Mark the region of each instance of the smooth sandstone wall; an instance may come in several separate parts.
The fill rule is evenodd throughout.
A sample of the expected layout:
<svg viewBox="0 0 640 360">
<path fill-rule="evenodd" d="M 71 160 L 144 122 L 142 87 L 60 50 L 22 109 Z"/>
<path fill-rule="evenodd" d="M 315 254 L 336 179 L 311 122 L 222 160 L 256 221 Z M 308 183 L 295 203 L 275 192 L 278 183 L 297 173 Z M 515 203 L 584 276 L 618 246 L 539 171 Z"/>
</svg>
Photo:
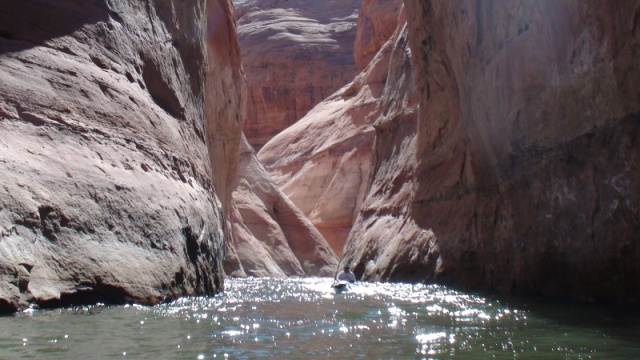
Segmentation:
<svg viewBox="0 0 640 360">
<path fill-rule="evenodd" d="M 637 137 L 640 118 L 639 2 L 635 1 L 487 1 L 407 1 L 409 49 L 420 96 L 415 149 L 406 148 L 415 155 L 411 189 L 405 198 L 410 207 L 406 223 L 415 223 L 415 236 L 390 244 L 356 231 L 349 236 L 344 260 L 355 262 L 366 279 L 434 281 L 473 289 L 490 289 L 521 294 L 541 294 L 590 301 L 637 302 L 640 291 L 637 236 L 640 227 L 637 184 L 640 150 Z M 359 217 L 375 224 L 398 221 L 399 216 L 378 216 L 385 205 L 365 206 Z M 377 132 L 376 144 L 396 144 L 382 155 L 389 156 L 404 144 L 393 140 L 401 131 Z M 389 163 L 375 166 L 374 177 L 395 171 Z M 377 237 L 394 238 L 381 230 Z M 387 194 L 402 194 L 404 190 L 390 190 Z M 376 198 L 370 192 L 364 204 Z"/>
<path fill-rule="evenodd" d="M 230 2 L 224 0 L 194 1 L 70 1 L 4 2 L 0 4 L 0 169 L 0 281 L 0 311 L 13 311 L 33 304 L 45 307 L 94 302 L 152 304 L 183 295 L 212 294 L 223 288 L 222 256 L 225 237 L 223 209 L 230 207 L 230 187 L 237 158 L 242 116 L 236 112 L 241 99 L 239 55 Z M 226 157 L 209 155 L 220 148 L 227 150 Z"/>
</svg>

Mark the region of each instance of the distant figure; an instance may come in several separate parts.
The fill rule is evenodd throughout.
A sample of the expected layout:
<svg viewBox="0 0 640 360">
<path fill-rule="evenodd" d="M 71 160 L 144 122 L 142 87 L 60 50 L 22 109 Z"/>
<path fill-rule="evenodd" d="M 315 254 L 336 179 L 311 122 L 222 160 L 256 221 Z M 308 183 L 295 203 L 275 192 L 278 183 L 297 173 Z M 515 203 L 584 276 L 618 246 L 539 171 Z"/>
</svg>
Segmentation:
<svg viewBox="0 0 640 360">
<path fill-rule="evenodd" d="M 350 266 L 346 265 L 345 264 L 343 271 L 338 274 L 337 279 L 337 280 L 342 281 L 347 281 L 351 283 L 353 283 L 357 280 L 354 273 L 350 271 Z"/>
</svg>

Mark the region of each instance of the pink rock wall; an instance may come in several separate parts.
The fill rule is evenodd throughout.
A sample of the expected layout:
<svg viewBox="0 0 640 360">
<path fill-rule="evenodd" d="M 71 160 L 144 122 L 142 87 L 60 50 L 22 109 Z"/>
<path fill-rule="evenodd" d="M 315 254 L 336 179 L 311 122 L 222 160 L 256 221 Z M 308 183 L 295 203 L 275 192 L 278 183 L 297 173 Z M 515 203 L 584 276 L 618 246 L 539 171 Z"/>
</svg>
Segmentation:
<svg viewBox="0 0 640 360">
<path fill-rule="evenodd" d="M 338 259 L 327 242 L 304 214 L 284 195 L 258 161 L 251 146 L 245 141 L 241 153 L 238 174 L 233 193 L 233 211 L 230 215 L 233 222 L 233 236 L 227 244 L 227 255 L 225 261 L 225 273 L 232 276 L 301 276 L 310 275 L 331 276 L 336 272 Z"/>
<path fill-rule="evenodd" d="M 240 47 L 236 33 L 234 11 L 231 1 L 213 0 L 207 0 L 207 20 L 206 29 L 207 49 L 205 83 L 205 97 L 206 141 L 210 165 L 213 172 L 213 181 L 218 199 L 221 203 L 224 214 L 229 214 L 234 211 L 232 207 L 233 199 L 231 194 L 234 189 L 238 174 L 238 166 L 241 151 L 243 151 L 242 130 L 246 115 L 246 78 L 242 69 Z M 225 231 L 228 240 L 232 233 L 230 216 L 225 216 Z"/>
<path fill-rule="evenodd" d="M 241 99 L 239 56 L 230 3 L 225 0 L 175 2 L 162 0 L 146 3 L 135 1 L 72 1 L 4 2 L 0 4 L 0 174 L 0 303 L 0 311 L 13 311 L 33 303 L 47 307 L 100 301 L 110 303 L 136 302 L 150 304 L 188 294 L 212 294 L 223 288 L 222 267 L 224 232 L 223 208 L 230 207 L 230 185 L 228 178 L 237 159 L 242 117 L 233 109 Z M 228 160 L 209 156 L 210 149 L 227 149 Z"/>
<path fill-rule="evenodd" d="M 363 0 L 358 16 L 358 22 L 354 47 L 354 56 L 357 67 L 361 70 L 367 67 L 381 48 L 389 39 L 396 30 L 398 23 L 398 15 L 403 4 L 402 0 L 375 1 L 367 0 Z"/>
<path fill-rule="evenodd" d="M 343 263 L 350 264 L 354 267 L 360 278 L 375 281 L 401 280 L 406 281 L 421 281 L 421 277 L 416 275 L 415 270 L 424 271 L 424 266 L 430 266 L 429 260 L 438 255 L 438 249 L 434 245 L 435 236 L 431 230 L 421 228 L 413 217 L 412 208 L 413 189 L 415 185 L 418 116 L 419 112 L 419 92 L 415 81 L 409 45 L 405 11 L 403 7 L 398 10 L 399 16 L 395 22 L 396 27 L 385 47 L 390 49 L 387 62 L 388 76 L 380 101 L 380 109 L 373 125 L 376 130 L 372 153 L 372 173 L 369 186 L 360 211 L 354 222 L 345 245 Z M 375 7 L 372 1 L 368 1 L 369 6 Z"/>
</svg>

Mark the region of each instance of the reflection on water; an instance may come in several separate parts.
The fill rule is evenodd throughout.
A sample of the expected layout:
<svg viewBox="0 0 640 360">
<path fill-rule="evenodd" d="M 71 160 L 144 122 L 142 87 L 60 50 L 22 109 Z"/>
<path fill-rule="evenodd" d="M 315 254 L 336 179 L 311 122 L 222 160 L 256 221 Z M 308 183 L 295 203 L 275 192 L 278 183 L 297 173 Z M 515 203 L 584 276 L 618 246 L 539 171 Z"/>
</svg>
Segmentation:
<svg viewBox="0 0 640 360">
<path fill-rule="evenodd" d="M 226 293 L 212 298 L 184 298 L 169 304 L 152 307 L 130 306 L 98 306 L 59 310 L 38 310 L 0 318 L 0 359 L 35 358 L 59 359 L 80 358 L 191 359 L 230 359 L 269 358 L 296 359 L 315 358 L 432 359 L 522 358 L 531 359 L 565 358 L 578 359 L 601 358 L 635 359 L 640 353 L 638 316 L 616 308 L 561 305 L 528 302 L 511 303 L 451 290 L 441 286 L 358 283 L 340 295 L 333 292 L 329 278 L 250 279 L 226 279 Z"/>
</svg>

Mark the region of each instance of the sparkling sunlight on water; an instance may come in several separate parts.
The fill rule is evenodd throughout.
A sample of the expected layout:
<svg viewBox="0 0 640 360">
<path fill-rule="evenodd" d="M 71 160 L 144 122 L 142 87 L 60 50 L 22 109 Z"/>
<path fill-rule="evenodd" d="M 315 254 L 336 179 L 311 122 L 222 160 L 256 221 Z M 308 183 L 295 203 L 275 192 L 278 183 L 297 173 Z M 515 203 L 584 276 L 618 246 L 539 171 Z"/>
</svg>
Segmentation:
<svg viewBox="0 0 640 360">
<path fill-rule="evenodd" d="M 637 316 L 617 308 L 563 305 L 535 302 L 512 303 L 454 291 L 441 286 L 359 283 L 339 295 L 330 288 L 331 278 L 226 279 L 226 293 L 212 298 L 184 298 L 169 304 L 153 307 L 131 306 L 98 306 L 59 310 L 37 310 L 0 318 L 0 359 L 37 358 L 58 359 L 85 358 L 182 359 L 242 359 L 265 358 L 296 359 L 318 358 L 347 359 L 359 358 L 378 359 L 541 359 L 636 358 L 640 352 L 640 327 Z"/>
</svg>

